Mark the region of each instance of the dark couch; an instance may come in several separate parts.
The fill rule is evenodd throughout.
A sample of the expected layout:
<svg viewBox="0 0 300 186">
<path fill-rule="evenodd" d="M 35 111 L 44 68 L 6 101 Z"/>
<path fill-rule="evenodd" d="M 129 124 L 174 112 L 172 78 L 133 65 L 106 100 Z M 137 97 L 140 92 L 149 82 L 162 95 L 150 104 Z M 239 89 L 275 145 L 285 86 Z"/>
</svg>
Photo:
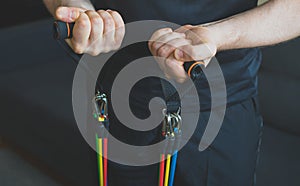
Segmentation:
<svg viewBox="0 0 300 186">
<path fill-rule="evenodd" d="M 91 155 L 89 147 L 81 136 L 76 126 L 72 110 L 71 96 L 72 80 L 76 66 L 52 38 L 52 18 L 41 21 L 0 30 L 1 40 L 0 46 L 1 50 L 0 80 L 1 114 L 0 135 L 7 141 L 33 157 L 50 171 L 64 179 L 66 185 L 96 185 L 97 180 L 96 176 L 95 159 Z M 264 117 L 265 125 L 257 178 L 258 186 L 280 186 L 284 185 L 295 186 L 300 185 L 300 140 L 300 115 L 296 112 L 300 111 L 300 105 L 299 101 L 300 89 L 299 83 L 300 77 L 300 64 L 297 57 L 300 57 L 300 40 L 298 39 L 281 45 L 264 49 L 264 59 L 260 74 L 260 93 L 261 111 Z"/>
<path fill-rule="evenodd" d="M 52 38 L 52 19 L 32 23 L 21 26 L 4 29 L 0 31 L 5 37 L 1 38 L 0 48 L 2 49 L 1 57 L 2 61 L 0 69 L 1 95 L 1 116 L 0 135 L 7 141 L 36 158 L 51 171 L 63 178 L 71 185 L 92 185 L 96 182 L 93 159 L 90 156 L 90 149 L 79 132 L 73 116 L 72 103 L 71 96 L 73 76 L 76 66 L 60 47 Z"/>
</svg>

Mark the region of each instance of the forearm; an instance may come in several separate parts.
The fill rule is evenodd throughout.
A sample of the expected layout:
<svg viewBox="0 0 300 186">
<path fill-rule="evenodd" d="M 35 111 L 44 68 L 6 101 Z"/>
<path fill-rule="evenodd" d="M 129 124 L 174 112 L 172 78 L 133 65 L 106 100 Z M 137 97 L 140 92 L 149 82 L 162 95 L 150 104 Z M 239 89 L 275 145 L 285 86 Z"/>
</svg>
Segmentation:
<svg viewBox="0 0 300 186">
<path fill-rule="evenodd" d="M 265 4 L 256 8 L 221 21 L 206 25 L 207 28 L 212 31 L 218 50 L 223 50 L 254 47 L 271 45 L 292 39 L 300 35 L 300 0 L 273 0 Z"/>
<path fill-rule="evenodd" d="M 88 10 L 94 10 L 94 7 L 90 1 L 91 0 L 43 0 L 50 13 L 53 15 L 55 15 L 55 12 L 58 7 L 61 6 L 75 7 L 82 8 Z"/>
</svg>

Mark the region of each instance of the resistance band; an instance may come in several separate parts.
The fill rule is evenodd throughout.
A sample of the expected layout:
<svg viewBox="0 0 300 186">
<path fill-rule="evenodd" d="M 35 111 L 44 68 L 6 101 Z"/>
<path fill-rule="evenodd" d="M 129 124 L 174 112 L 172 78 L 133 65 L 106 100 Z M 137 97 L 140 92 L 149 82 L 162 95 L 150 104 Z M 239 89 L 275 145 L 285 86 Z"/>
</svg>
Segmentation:
<svg viewBox="0 0 300 186">
<path fill-rule="evenodd" d="M 159 169 L 160 174 L 159 179 L 159 186 L 173 186 L 175 175 L 177 160 L 179 146 L 181 139 L 181 132 L 182 120 L 180 114 L 180 106 L 177 111 L 174 113 L 167 113 L 166 111 L 165 116 L 162 125 L 162 135 L 164 138 L 165 142 L 165 146 L 163 150 L 162 151 L 160 164 Z M 164 169 L 165 170 L 165 174 L 163 174 Z M 166 161 L 165 159 L 166 156 Z"/>
<path fill-rule="evenodd" d="M 99 138 L 97 134 L 96 135 L 96 143 L 97 155 L 98 165 L 99 181 L 99 185 L 102 186 L 108 186 L 107 171 L 108 166 L 107 165 L 107 138 Z"/>
<path fill-rule="evenodd" d="M 97 151 L 98 166 L 99 178 L 99 184 L 100 186 L 104 186 L 103 177 L 103 167 L 102 152 L 102 138 L 99 138 L 97 134 L 96 135 L 96 141 L 97 149 L 96 147 Z"/>
<path fill-rule="evenodd" d="M 178 152 L 178 150 L 181 138 L 181 122 L 182 122 L 180 114 L 180 99 L 176 95 L 176 90 L 174 91 L 170 84 L 167 83 L 163 80 L 161 80 L 162 87 L 167 105 L 165 116 L 162 126 L 162 136 L 166 138 L 167 144 L 160 158 L 159 172 L 158 176 L 159 178 L 158 185 L 161 186 L 173 186 L 175 176 Z M 96 132 L 96 145 L 98 166 L 99 178 L 99 186 L 108 186 L 108 165 L 107 158 L 108 146 L 107 131 L 109 130 L 109 126 L 106 95 L 102 93 L 102 88 L 98 81 L 96 87 L 99 92 L 96 93 L 94 100 L 94 110 L 93 114 L 94 118 L 98 120 L 99 124 L 99 133 Z M 68 46 L 64 40 L 72 37 L 72 31 L 75 23 L 67 23 L 59 21 L 55 21 L 53 26 L 54 38 L 59 41 L 59 43 L 77 64 L 82 56 L 74 53 L 72 49 Z M 202 69 L 204 66 L 204 62 L 185 62 L 183 66 L 188 75 L 194 80 L 202 76 Z M 88 72 L 90 71 L 83 63 L 82 67 Z"/>
<path fill-rule="evenodd" d="M 108 156 L 107 152 L 108 148 L 107 150 L 108 143 L 108 139 L 106 138 L 104 138 L 104 186 L 108 186 L 108 175 L 107 177 L 108 173 L 108 169 L 107 154 Z"/>
<path fill-rule="evenodd" d="M 165 154 L 161 154 L 160 164 L 159 179 L 159 184 L 157 185 L 162 186 L 163 186 L 164 180 L 164 174 L 165 160 Z"/>
<path fill-rule="evenodd" d="M 174 182 L 176 168 L 177 160 L 178 151 L 176 150 L 172 158 L 171 168 L 170 177 L 169 186 L 172 186 Z"/>
<path fill-rule="evenodd" d="M 168 186 L 169 180 L 169 174 L 170 168 L 171 154 L 169 154 L 167 155 L 166 168 L 165 177 L 164 186 Z"/>
<path fill-rule="evenodd" d="M 107 132 L 109 129 L 109 124 L 107 106 L 108 103 L 106 95 L 102 93 L 99 92 L 98 91 L 93 100 L 94 106 L 93 116 L 98 122 L 97 130 L 96 135 L 97 156 L 98 161 L 99 181 L 99 185 L 102 186 L 108 186 L 108 175 L 107 177 L 108 169 L 108 164 L 107 160 L 108 152 L 108 141 L 107 137 L 108 133 Z"/>
</svg>

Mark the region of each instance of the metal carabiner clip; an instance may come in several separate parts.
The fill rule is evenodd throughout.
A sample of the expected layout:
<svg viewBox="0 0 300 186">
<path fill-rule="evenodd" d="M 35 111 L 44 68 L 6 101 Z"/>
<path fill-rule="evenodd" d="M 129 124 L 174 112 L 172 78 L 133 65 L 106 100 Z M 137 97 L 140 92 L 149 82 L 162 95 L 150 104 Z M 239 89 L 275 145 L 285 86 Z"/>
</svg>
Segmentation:
<svg viewBox="0 0 300 186">
<path fill-rule="evenodd" d="M 182 119 L 180 115 L 180 107 L 176 113 L 167 113 L 165 108 L 163 111 L 164 115 L 164 119 L 162 125 L 162 135 L 167 138 L 174 138 L 176 133 L 180 133 L 181 131 Z"/>
<path fill-rule="evenodd" d="M 97 92 L 93 100 L 94 106 L 94 110 L 93 114 L 95 119 L 96 119 L 100 122 L 104 122 L 104 121 L 108 120 L 108 111 L 107 106 L 108 108 L 108 103 L 106 94 L 98 92 Z"/>
</svg>

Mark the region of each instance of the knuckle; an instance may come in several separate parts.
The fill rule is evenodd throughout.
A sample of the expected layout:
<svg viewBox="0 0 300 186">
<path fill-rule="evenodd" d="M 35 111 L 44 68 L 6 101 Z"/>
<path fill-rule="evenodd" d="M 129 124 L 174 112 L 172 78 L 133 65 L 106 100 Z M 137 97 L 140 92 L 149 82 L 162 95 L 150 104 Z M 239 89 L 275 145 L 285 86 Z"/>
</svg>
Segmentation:
<svg viewBox="0 0 300 186">
<path fill-rule="evenodd" d="M 84 51 L 82 47 L 76 46 L 75 45 L 73 49 L 75 53 L 79 54 L 83 54 Z"/>
<path fill-rule="evenodd" d="M 114 21 L 111 15 L 107 12 L 103 10 L 102 10 L 100 11 L 99 12 L 99 13 L 102 17 L 103 21 L 105 25 L 106 26 L 110 26 L 114 24 Z"/>
<path fill-rule="evenodd" d="M 94 11 L 92 10 L 88 10 L 84 12 L 88 15 L 90 15 L 94 13 Z"/>
<path fill-rule="evenodd" d="M 122 42 L 123 38 L 121 35 L 117 34 L 114 40 L 114 43 L 119 44 Z"/>
<path fill-rule="evenodd" d="M 184 27 L 188 29 L 192 28 L 193 26 L 191 24 L 187 24 L 182 27 Z"/>
<path fill-rule="evenodd" d="M 91 18 L 91 23 L 95 25 L 97 25 L 101 24 L 101 20 L 100 17 L 94 16 Z"/>
<path fill-rule="evenodd" d="M 103 10 L 100 9 L 100 10 L 95 11 L 100 15 L 105 11 Z"/>
<path fill-rule="evenodd" d="M 92 50 L 92 51 L 88 53 L 93 56 L 98 56 L 100 53 L 100 51 L 96 50 Z"/>
<path fill-rule="evenodd" d="M 115 41 L 112 47 L 111 46 L 112 50 L 118 50 L 121 46 L 122 42 L 118 41 Z"/>
<path fill-rule="evenodd" d="M 190 50 L 189 45 L 184 45 L 186 46 L 179 47 L 179 51 L 180 50 L 185 54 L 189 56 L 191 55 L 191 51 Z"/>
<path fill-rule="evenodd" d="M 88 23 L 86 19 L 80 19 L 76 22 L 79 28 L 83 29 L 88 27 Z"/>
<path fill-rule="evenodd" d="M 122 16 L 117 12 L 115 11 L 111 14 L 114 19 L 114 22 L 115 20 L 118 25 L 118 27 L 123 27 L 124 26 L 124 22 Z"/>
<path fill-rule="evenodd" d="M 154 50 L 158 50 L 160 48 L 161 44 L 160 42 L 154 42 L 153 45 L 152 45 Z"/>
<path fill-rule="evenodd" d="M 109 47 L 104 47 L 101 52 L 106 53 L 107 53 L 111 51 L 111 48 Z"/>
<path fill-rule="evenodd" d="M 105 26 L 110 28 L 113 27 L 114 27 L 114 22 L 112 18 L 111 17 L 107 17 L 105 20 Z"/>
<path fill-rule="evenodd" d="M 159 29 L 158 32 L 172 32 L 172 29 L 170 28 L 161 28 L 163 29 Z"/>
<path fill-rule="evenodd" d="M 184 33 L 172 32 L 172 33 L 175 37 L 179 37 L 179 38 L 185 35 Z"/>
<path fill-rule="evenodd" d="M 156 35 L 159 35 L 160 31 L 161 30 L 158 30 L 154 32 L 152 36 L 153 39 Z"/>
<path fill-rule="evenodd" d="M 110 14 L 114 16 L 119 16 L 119 13 L 113 10 L 112 11 L 111 9 Z"/>
<path fill-rule="evenodd" d="M 79 54 L 83 54 L 85 51 L 83 45 L 77 42 L 74 42 L 74 39 L 72 43 L 72 48 L 75 53 Z"/>
<path fill-rule="evenodd" d="M 191 30 L 187 30 L 186 33 L 187 37 L 189 38 L 195 33 Z"/>
<path fill-rule="evenodd" d="M 92 13 L 96 11 L 93 10 L 85 10 L 87 11 L 83 11 L 88 14 L 88 13 Z"/>
<path fill-rule="evenodd" d="M 159 56 L 163 57 L 167 57 L 168 52 L 168 48 L 166 47 L 162 47 L 157 51 L 159 52 L 157 52 Z"/>
<path fill-rule="evenodd" d="M 172 32 L 172 29 L 170 28 L 164 28 L 160 29 L 157 29 L 159 30 L 155 31 L 153 35 L 163 35 L 161 34 Z"/>
</svg>

